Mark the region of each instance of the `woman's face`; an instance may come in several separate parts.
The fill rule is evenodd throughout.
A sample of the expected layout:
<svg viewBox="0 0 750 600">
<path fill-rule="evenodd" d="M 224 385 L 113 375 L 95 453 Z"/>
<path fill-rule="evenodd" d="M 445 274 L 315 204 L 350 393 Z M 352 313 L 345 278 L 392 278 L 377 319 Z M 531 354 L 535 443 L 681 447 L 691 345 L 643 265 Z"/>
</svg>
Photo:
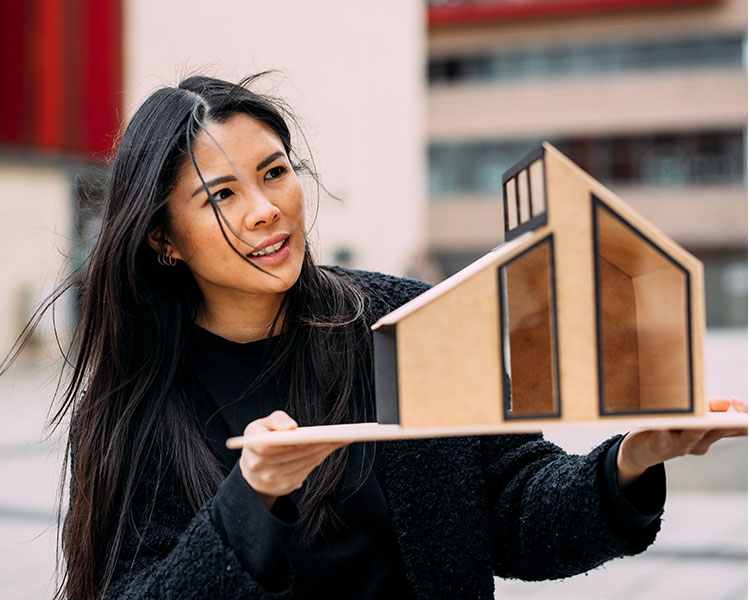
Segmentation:
<svg viewBox="0 0 750 600">
<path fill-rule="evenodd" d="M 247 115 L 237 113 L 222 124 L 208 121 L 193 143 L 193 153 L 203 179 L 224 216 L 241 239 L 224 226 L 225 232 L 234 247 L 262 270 L 257 269 L 235 253 L 224 238 L 205 190 L 189 159 L 181 166 L 176 186 L 167 201 L 170 218 L 170 230 L 167 236 L 173 256 L 185 262 L 195 278 L 206 301 L 245 302 L 259 296 L 277 295 L 280 299 L 299 277 L 305 249 L 305 234 L 303 192 L 281 141 L 271 129 Z"/>
</svg>

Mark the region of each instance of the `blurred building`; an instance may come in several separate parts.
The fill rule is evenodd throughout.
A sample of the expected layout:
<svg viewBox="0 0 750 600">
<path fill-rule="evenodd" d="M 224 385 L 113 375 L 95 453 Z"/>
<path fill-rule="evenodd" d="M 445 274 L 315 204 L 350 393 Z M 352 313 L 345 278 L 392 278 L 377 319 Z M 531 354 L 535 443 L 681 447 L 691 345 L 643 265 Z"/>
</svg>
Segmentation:
<svg viewBox="0 0 750 600">
<path fill-rule="evenodd" d="M 120 126 L 151 91 L 199 71 L 231 79 L 266 69 L 278 69 L 283 75 L 269 80 L 269 91 L 287 98 L 298 113 L 325 187 L 343 202 L 322 195 L 312 240 L 320 260 L 438 281 L 501 242 L 500 177 L 505 168 L 541 140 L 549 140 L 706 263 L 709 326 L 745 329 L 747 309 L 747 132 L 746 3 L 742 0 L 391 0 L 375 3 L 328 0 L 324 3 L 285 0 L 283 19 L 276 4 L 217 0 L 208 12 L 201 3 L 169 0 L 4 0 L 0 5 L 0 193 L 4 199 L 0 217 L 0 348 L 8 348 L 41 296 L 50 291 L 66 264 L 78 264 L 98 226 L 91 208 L 101 195 L 108 155 Z M 51 338 L 47 324 L 39 338 Z"/>
<path fill-rule="evenodd" d="M 62 276 L 80 263 L 87 242 L 96 232 L 87 219 L 87 206 L 99 197 L 106 159 L 118 129 L 122 96 L 122 24 L 120 0 L 3 0 L 0 4 L 0 194 L 3 200 L 0 210 L 0 357 L 4 355 L 42 299 L 52 292 Z M 48 315 L 32 340 L 32 348 L 54 343 L 52 315 Z M 62 333 L 75 311 L 74 293 L 57 307 L 56 319 Z"/>
<path fill-rule="evenodd" d="M 548 140 L 706 263 L 708 327 L 745 327 L 747 316 L 747 72 L 746 57 L 747 5 L 745 0 L 478 0 L 431 0 L 429 4 L 428 67 L 428 255 L 444 275 L 454 272 L 501 241 L 500 179 L 502 172 L 540 140 Z"/>
<path fill-rule="evenodd" d="M 0 209 L 0 355 L 5 353 L 40 300 L 53 289 L 59 275 L 80 262 L 98 229 L 94 208 L 101 197 L 108 158 L 120 127 L 151 92 L 197 72 L 236 81 L 247 75 L 274 69 L 279 72 L 265 79 L 260 90 L 284 98 L 295 111 L 305 137 L 296 139 L 301 157 L 312 158 L 326 190 L 318 190 L 307 180 L 311 244 L 321 263 L 338 262 L 385 272 L 404 273 L 424 245 L 424 157 L 423 150 L 425 5 L 420 1 L 385 0 L 368 4 L 331 0 L 322 3 L 290 0 L 281 3 L 216 0 L 210 5 L 192 0 L 5 0 L 0 5 L 0 195 L 4 200 Z M 35 341 L 54 343 L 51 320 L 46 320 Z M 58 311 L 58 325 L 74 313 L 74 296 Z"/>
</svg>

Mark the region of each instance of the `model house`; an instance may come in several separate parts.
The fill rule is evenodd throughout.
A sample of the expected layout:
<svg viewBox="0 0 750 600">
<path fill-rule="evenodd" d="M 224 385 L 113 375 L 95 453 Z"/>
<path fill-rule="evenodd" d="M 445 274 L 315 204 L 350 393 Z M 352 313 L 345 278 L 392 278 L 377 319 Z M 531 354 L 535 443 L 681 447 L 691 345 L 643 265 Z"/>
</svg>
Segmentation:
<svg viewBox="0 0 750 600">
<path fill-rule="evenodd" d="M 490 425 L 522 420 L 565 422 L 671 415 L 702 416 L 706 412 L 703 378 L 704 295 L 702 264 L 546 142 L 510 169 L 502 178 L 505 241 L 479 260 L 374 324 L 377 422 L 412 427 Z"/>
</svg>

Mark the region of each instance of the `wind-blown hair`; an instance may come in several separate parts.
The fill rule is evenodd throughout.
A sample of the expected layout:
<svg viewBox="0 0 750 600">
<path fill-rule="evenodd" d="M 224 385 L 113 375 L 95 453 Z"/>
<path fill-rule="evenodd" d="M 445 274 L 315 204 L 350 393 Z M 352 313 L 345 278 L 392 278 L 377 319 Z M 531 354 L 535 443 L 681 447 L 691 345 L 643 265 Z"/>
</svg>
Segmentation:
<svg viewBox="0 0 750 600">
<path fill-rule="evenodd" d="M 202 299 L 193 276 L 181 260 L 174 268 L 160 265 L 147 237 L 155 231 L 168 240 L 170 229 L 166 202 L 181 167 L 192 160 L 191 144 L 207 120 L 222 123 L 240 112 L 260 121 L 278 135 L 296 170 L 303 166 L 294 153 L 287 119 L 295 120 L 282 103 L 247 89 L 254 77 L 237 84 L 204 77 L 190 77 L 175 88 L 158 89 L 143 103 L 125 129 L 116 151 L 104 200 L 100 233 L 88 262 L 62 286 L 80 283 L 80 318 L 74 332 L 70 361 L 72 373 L 52 422 L 58 423 L 71 414 L 70 456 L 71 484 L 70 506 L 61 531 L 64 565 L 58 596 L 80 600 L 100 598 L 112 579 L 125 535 L 138 535 L 144 525 L 142 516 L 133 514 L 132 499 L 146 493 L 153 507 L 157 490 L 143 486 L 144 472 L 157 469 L 162 484 L 182 486 L 195 512 L 214 494 L 226 474 L 203 440 L 189 400 L 196 390 L 186 351 Z M 307 249 L 299 278 L 285 296 L 282 339 L 263 376 L 285 382 L 287 411 L 302 425 L 362 421 L 372 400 L 371 365 L 363 293 L 332 272 L 315 266 Z M 343 477 L 347 452 L 335 452 L 309 476 L 300 508 L 308 537 L 317 535 L 332 516 L 331 499 Z M 229 242 L 220 210 L 212 203 L 221 229 Z M 367 402 L 349 402 L 353 395 L 363 396 Z"/>
</svg>

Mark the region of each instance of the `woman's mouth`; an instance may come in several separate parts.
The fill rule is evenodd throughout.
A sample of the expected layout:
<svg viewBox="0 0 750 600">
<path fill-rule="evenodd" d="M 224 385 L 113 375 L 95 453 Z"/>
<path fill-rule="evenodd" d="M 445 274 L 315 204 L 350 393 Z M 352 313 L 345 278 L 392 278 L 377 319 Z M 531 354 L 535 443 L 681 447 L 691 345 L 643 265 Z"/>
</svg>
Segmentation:
<svg viewBox="0 0 750 600">
<path fill-rule="evenodd" d="M 247 254 L 247 258 L 251 260 L 257 265 L 264 267 L 273 267 L 282 264 L 287 258 L 291 251 L 289 242 L 290 238 L 287 237 L 277 242 L 269 245 Z"/>
<path fill-rule="evenodd" d="M 266 256 L 274 254 L 279 251 L 284 244 L 289 240 L 286 238 L 281 241 L 256 251 L 249 254 L 250 257 L 255 257 Z"/>
</svg>

